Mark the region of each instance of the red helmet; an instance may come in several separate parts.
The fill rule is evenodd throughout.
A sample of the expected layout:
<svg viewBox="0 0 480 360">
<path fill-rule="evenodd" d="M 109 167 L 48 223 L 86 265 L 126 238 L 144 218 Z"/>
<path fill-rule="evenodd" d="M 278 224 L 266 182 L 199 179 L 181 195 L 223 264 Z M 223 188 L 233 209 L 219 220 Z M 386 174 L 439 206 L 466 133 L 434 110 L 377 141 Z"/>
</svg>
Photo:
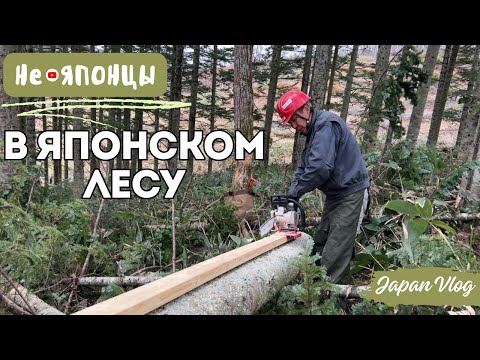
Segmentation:
<svg viewBox="0 0 480 360">
<path fill-rule="evenodd" d="M 279 100 L 277 104 L 277 111 L 283 122 L 283 125 L 287 124 L 290 120 L 292 116 L 295 112 L 306 104 L 310 99 L 305 93 L 299 90 L 292 90 L 285 93 Z"/>
</svg>

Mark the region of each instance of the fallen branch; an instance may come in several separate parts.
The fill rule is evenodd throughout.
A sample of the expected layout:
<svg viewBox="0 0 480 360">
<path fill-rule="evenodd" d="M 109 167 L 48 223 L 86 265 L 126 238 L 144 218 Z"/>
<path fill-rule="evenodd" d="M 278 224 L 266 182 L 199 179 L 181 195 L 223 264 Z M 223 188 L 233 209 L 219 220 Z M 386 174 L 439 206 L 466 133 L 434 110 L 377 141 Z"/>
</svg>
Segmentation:
<svg viewBox="0 0 480 360">
<path fill-rule="evenodd" d="M 91 249 L 92 245 L 94 242 L 97 235 L 97 230 L 100 217 L 103 208 L 104 202 L 104 198 L 102 197 L 94 226 L 92 236 L 94 240 L 90 245 L 87 256 L 84 263 L 80 273 L 80 277 L 84 275 L 89 264 L 89 263 L 91 256 Z"/>
<path fill-rule="evenodd" d="M 0 293 L 0 303 L 2 303 L 5 308 L 10 312 L 15 315 L 30 315 L 32 314 L 25 310 L 20 306 L 9 299 L 4 294 Z"/>
<path fill-rule="evenodd" d="M 449 221 L 469 221 L 480 220 L 480 213 L 462 213 L 454 215 L 448 214 L 441 215 L 437 217 L 435 217 L 436 220 Z M 315 226 L 320 224 L 321 218 L 322 217 L 312 217 L 306 219 L 306 226 Z"/>
<path fill-rule="evenodd" d="M 19 288 L 20 286 L 19 284 L 15 284 L 1 268 L 0 269 L 0 273 L 7 281 L 13 288 L 12 291 L 16 291 L 23 301 L 28 308 L 28 310 L 31 314 L 35 314 L 35 312 L 34 310 L 29 303 L 23 296 Z"/>
<path fill-rule="evenodd" d="M 362 298 L 361 294 L 359 293 L 362 291 L 366 291 L 370 289 L 369 285 L 360 286 L 348 285 L 335 285 L 335 288 L 331 291 L 335 293 L 335 295 L 347 298 Z"/>
<path fill-rule="evenodd" d="M 193 230 L 201 230 L 203 226 L 204 227 L 210 226 L 209 225 L 209 223 L 205 220 L 201 221 L 191 222 L 188 225 L 188 229 Z M 153 224 L 151 225 L 145 225 L 142 227 L 152 230 L 168 228 L 166 227 L 170 226 L 165 224 L 161 224 L 155 225 L 157 224 Z M 178 227 L 187 225 L 185 224 L 178 224 L 177 228 Z"/>
<path fill-rule="evenodd" d="M 106 286 L 110 284 L 115 284 L 121 286 L 139 286 L 144 285 L 158 279 L 162 277 L 161 275 L 157 275 L 153 276 L 136 276 L 114 277 L 82 277 L 76 279 L 76 284 L 82 286 Z M 74 281 L 69 279 L 65 281 Z"/>
<path fill-rule="evenodd" d="M 434 219 L 436 219 L 444 221 L 469 221 L 480 220 L 480 213 L 461 213 L 459 214 L 453 215 L 449 214 L 441 215 L 437 218 Z"/>
<path fill-rule="evenodd" d="M 19 301 L 20 299 L 24 301 L 29 308 L 32 309 L 32 313 L 36 315 L 63 315 L 62 312 L 46 303 L 38 297 L 29 292 L 26 288 L 19 284 L 15 284 L 15 289 L 10 290 L 10 292 L 6 295 L 8 299 L 20 305 L 22 304 Z"/>
<path fill-rule="evenodd" d="M 84 275 L 87 269 L 92 255 L 91 251 L 97 235 L 97 230 L 100 217 L 103 208 L 104 202 L 104 198 L 102 197 L 97 214 L 92 234 L 93 241 L 90 244 L 87 255 L 79 275 L 80 277 Z M 69 308 L 73 299 L 73 295 L 75 294 L 76 288 L 75 283 L 74 283 L 65 307 L 65 311 L 68 311 Z"/>
</svg>

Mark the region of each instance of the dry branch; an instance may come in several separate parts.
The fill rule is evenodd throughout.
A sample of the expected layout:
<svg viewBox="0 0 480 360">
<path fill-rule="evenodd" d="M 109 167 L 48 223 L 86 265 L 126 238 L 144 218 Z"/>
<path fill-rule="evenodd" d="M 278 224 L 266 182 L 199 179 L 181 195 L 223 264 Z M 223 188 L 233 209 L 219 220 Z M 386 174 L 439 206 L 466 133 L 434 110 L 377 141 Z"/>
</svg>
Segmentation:
<svg viewBox="0 0 480 360">
<path fill-rule="evenodd" d="M 369 285 L 360 286 L 348 285 L 335 285 L 335 289 L 332 290 L 335 295 L 347 298 L 362 298 L 361 294 L 359 293 L 362 291 L 366 291 L 370 289 Z"/>
<path fill-rule="evenodd" d="M 23 307 L 27 307 L 22 304 L 27 303 L 29 307 L 33 309 L 34 314 L 39 315 L 63 315 L 63 313 L 51 306 L 46 303 L 35 295 L 31 294 L 26 288 L 19 284 L 15 284 L 15 289 L 10 290 L 10 291 L 6 296 L 12 301 L 18 304 Z"/>
<path fill-rule="evenodd" d="M 15 315 L 30 315 L 32 314 L 25 310 L 22 307 L 15 303 L 11 300 L 5 295 L 1 293 L 0 294 L 0 301 L 8 311 Z"/>
<path fill-rule="evenodd" d="M 437 220 L 448 221 L 469 221 L 480 220 L 480 213 L 462 213 L 453 215 L 449 214 L 445 214 L 434 218 Z M 306 226 L 315 226 L 319 224 L 320 224 L 321 218 L 322 217 L 311 217 L 306 219 Z"/>
<path fill-rule="evenodd" d="M 110 284 L 115 284 L 121 286 L 141 286 L 156 280 L 163 276 L 158 275 L 153 276 L 136 276 L 114 277 L 82 277 L 76 279 L 76 284 L 82 286 L 106 286 Z"/>
</svg>

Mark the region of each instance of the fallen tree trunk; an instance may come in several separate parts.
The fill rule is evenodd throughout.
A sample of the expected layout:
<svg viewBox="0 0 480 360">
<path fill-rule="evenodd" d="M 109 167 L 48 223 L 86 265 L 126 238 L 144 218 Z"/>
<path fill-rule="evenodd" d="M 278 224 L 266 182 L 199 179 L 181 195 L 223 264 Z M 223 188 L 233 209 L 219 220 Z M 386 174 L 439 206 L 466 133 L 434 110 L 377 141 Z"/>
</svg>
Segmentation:
<svg viewBox="0 0 480 360">
<path fill-rule="evenodd" d="M 305 248 L 307 241 L 312 238 L 304 233 L 300 238 L 272 250 L 254 259 L 194 290 L 150 313 L 152 315 L 239 315 L 254 314 L 283 287 L 293 281 L 299 271 L 289 265 L 289 261 L 301 253 Z"/>
<path fill-rule="evenodd" d="M 23 297 L 34 310 L 36 315 L 65 315 L 55 308 L 49 305 L 35 295 L 31 294 L 28 290 L 19 284 L 15 284 L 15 286 L 21 294 L 22 296 L 19 295 L 15 289 L 10 290 L 8 294 L 6 295 L 10 300 L 24 308 L 28 309 L 27 305 L 22 298 Z"/>
<path fill-rule="evenodd" d="M 266 292 L 270 294 L 262 297 L 257 301 L 248 302 L 252 304 L 262 304 L 275 292 L 294 278 L 297 271 L 289 267 L 287 260 L 299 253 L 305 246 L 307 235 L 285 245 L 289 241 L 284 233 L 275 233 L 275 234 L 194 265 L 175 273 L 112 298 L 75 313 L 74 315 L 115 314 L 146 314 L 156 310 L 162 306 L 212 280 L 216 281 L 218 277 L 233 269 L 232 273 L 236 273 L 240 266 L 244 269 L 245 263 L 254 259 L 267 252 L 277 254 L 273 266 L 267 266 L 272 260 L 263 260 L 261 267 L 254 267 L 254 271 L 250 275 L 262 279 L 260 292 Z M 211 305 L 204 309 L 181 309 L 178 313 L 196 313 L 200 314 L 211 313 L 237 313 L 235 306 L 242 308 L 238 313 L 253 313 L 258 307 L 245 308 L 244 302 L 251 297 L 252 288 L 256 286 L 254 281 L 250 284 L 244 276 L 237 276 L 225 284 L 225 292 L 215 293 L 228 299 L 219 298 L 217 302 L 229 304 L 227 309 L 213 309 Z M 232 280 L 246 284 L 240 290 L 232 284 Z M 231 303 L 232 295 L 236 295 L 236 303 Z M 212 290 L 208 290 L 207 298 L 212 296 Z M 207 302 L 204 297 L 200 302 Z M 271 293 L 271 287 L 276 289 Z M 278 275 L 275 270 L 279 271 Z"/>
</svg>

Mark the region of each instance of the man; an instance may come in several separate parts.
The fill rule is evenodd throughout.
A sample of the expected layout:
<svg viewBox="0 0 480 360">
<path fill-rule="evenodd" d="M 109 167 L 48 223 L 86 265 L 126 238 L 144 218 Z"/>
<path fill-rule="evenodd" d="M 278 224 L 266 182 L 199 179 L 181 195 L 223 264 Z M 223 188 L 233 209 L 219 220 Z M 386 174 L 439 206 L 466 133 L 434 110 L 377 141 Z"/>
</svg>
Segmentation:
<svg viewBox="0 0 480 360">
<path fill-rule="evenodd" d="M 314 235 L 314 246 L 313 253 L 319 253 L 321 257 L 319 265 L 325 266 L 332 283 L 347 284 L 350 273 L 350 263 L 354 250 L 355 238 L 361 222 L 368 197 L 369 178 L 367 169 L 355 138 L 343 120 L 337 114 L 312 107 L 309 102 L 310 97 L 298 90 L 293 90 L 284 94 L 277 104 L 277 110 L 285 126 L 287 123 L 306 137 L 305 147 L 302 153 L 301 162 L 296 172 L 287 195 L 298 200 L 306 193 L 317 189 L 321 190 L 326 196 L 321 222 Z"/>
</svg>

